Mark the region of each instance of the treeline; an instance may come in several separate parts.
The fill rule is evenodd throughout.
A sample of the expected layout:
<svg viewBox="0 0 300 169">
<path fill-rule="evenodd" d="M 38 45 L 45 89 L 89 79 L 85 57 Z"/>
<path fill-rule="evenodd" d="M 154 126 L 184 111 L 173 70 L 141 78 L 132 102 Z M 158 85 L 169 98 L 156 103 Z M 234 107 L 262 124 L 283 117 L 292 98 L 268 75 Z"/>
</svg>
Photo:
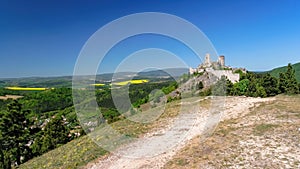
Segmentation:
<svg viewBox="0 0 300 169">
<path fill-rule="evenodd" d="M 279 78 L 274 77 L 267 73 L 266 74 L 260 73 L 255 73 L 249 72 L 245 74 L 239 71 L 241 78 L 239 82 L 232 84 L 229 80 L 225 78 L 225 76 L 220 79 L 211 89 L 211 94 L 216 95 L 224 95 L 241 96 L 241 95 L 253 97 L 265 97 L 274 96 L 280 94 L 288 94 L 288 95 L 300 93 L 300 84 L 297 82 L 295 72 L 291 64 L 288 64 L 287 71 L 279 74 Z"/>
<path fill-rule="evenodd" d="M 126 86 L 123 87 L 118 89 L 108 89 L 104 88 L 103 90 L 97 90 L 96 93 L 96 97 L 98 105 L 101 107 L 109 108 L 114 109 L 116 108 L 111 94 L 111 90 L 116 90 L 117 92 L 117 96 L 115 97 L 122 97 L 122 95 L 130 96 L 129 97 L 130 101 L 133 106 L 133 107 L 138 108 L 143 104 L 148 102 L 149 101 L 149 97 L 151 92 L 156 89 L 161 89 L 165 94 L 169 94 L 171 91 L 175 90 L 178 86 L 177 82 L 174 80 L 167 81 L 139 84 L 133 84 L 128 87 L 130 88 L 126 88 Z M 124 109 L 124 111 L 129 110 L 129 108 Z"/>
</svg>

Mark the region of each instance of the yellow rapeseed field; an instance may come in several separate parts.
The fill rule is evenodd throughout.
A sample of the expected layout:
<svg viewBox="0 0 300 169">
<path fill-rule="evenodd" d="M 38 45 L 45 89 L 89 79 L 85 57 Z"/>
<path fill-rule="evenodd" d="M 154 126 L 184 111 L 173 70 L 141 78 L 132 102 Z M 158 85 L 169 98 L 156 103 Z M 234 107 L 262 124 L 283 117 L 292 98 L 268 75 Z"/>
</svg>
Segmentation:
<svg viewBox="0 0 300 169">
<path fill-rule="evenodd" d="M 115 84 L 113 85 L 117 85 L 121 86 L 129 84 L 140 84 L 149 82 L 150 81 L 145 79 L 141 79 L 139 80 L 135 80 L 125 81 L 113 83 Z"/>
<path fill-rule="evenodd" d="M 105 84 L 99 83 L 97 84 L 90 84 L 93 86 L 99 86 L 97 87 L 101 86 L 105 86 Z"/>
<path fill-rule="evenodd" d="M 42 88 L 28 87 L 5 87 L 5 89 L 11 90 L 15 90 L 30 91 L 41 91 L 49 89 L 47 88 Z"/>
</svg>

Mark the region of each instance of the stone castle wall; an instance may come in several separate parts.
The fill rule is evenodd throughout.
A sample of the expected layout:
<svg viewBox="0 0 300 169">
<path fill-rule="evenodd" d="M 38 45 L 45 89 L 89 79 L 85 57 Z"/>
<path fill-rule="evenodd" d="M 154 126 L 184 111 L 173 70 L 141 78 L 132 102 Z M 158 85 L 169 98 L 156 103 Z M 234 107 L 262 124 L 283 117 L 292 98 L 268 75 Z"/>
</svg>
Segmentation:
<svg viewBox="0 0 300 169">
<path fill-rule="evenodd" d="M 234 83 L 238 82 L 240 78 L 240 74 L 236 73 L 233 73 L 232 70 L 213 70 L 211 69 L 206 71 L 209 72 L 216 76 L 219 80 L 223 75 L 227 77 L 227 79 L 231 81 L 233 83 Z"/>
</svg>

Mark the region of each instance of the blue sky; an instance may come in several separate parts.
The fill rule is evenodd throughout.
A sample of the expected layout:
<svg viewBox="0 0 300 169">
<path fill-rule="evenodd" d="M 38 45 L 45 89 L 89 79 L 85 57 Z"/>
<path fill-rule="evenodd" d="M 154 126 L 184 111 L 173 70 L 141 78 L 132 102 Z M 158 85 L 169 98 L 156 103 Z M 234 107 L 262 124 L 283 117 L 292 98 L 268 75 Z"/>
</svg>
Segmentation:
<svg viewBox="0 0 300 169">
<path fill-rule="evenodd" d="M 219 54 L 225 55 L 227 64 L 236 67 L 244 67 L 249 70 L 262 71 L 300 61 L 300 0 L 290 0 L 236 1 L 232 0 L 224 1 L 175 0 L 171 1 L 163 0 L 142 1 L 138 0 L 77 1 L 60 1 L 56 0 L 50 1 L 0 1 L 0 78 L 11 77 L 48 76 L 72 75 L 76 60 L 81 49 L 90 36 L 101 27 L 113 20 L 126 15 L 141 12 L 162 12 L 176 15 L 187 20 L 195 25 L 204 32 L 211 41 Z M 122 57 L 142 48 L 153 47 L 162 48 L 178 54 L 184 57 L 190 54 L 183 49 L 179 51 L 177 45 L 166 45 L 165 38 L 149 37 L 144 37 L 144 44 L 138 38 L 128 39 L 128 44 L 123 43 L 116 47 L 116 51 L 111 53 L 106 62 L 104 60 L 101 72 L 114 72 L 113 67 L 120 62 Z M 199 64 L 187 59 L 187 63 L 193 66 Z M 177 44 L 170 39 L 170 44 Z"/>
</svg>

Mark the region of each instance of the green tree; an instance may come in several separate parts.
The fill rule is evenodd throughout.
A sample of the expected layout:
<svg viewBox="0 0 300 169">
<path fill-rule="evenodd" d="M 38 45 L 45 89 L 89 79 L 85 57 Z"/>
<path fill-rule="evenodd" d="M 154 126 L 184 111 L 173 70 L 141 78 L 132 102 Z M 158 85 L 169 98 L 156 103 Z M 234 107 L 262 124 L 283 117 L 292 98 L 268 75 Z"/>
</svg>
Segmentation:
<svg viewBox="0 0 300 169">
<path fill-rule="evenodd" d="M 29 141 L 29 125 L 25 115 L 28 112 L 26 112 L 22 110 L 22 106 L 18 101 L 14 100 L 13 102 L 7 105 L 7 111 L 1 112 L 0 126 L 1 138 L 1 142 L 2 158 L 5 158 L 1 161 L 6 163 L 9 161 L 18 165 L 19 165 L 30 158 L 30 150 L 28 145 Z"/>
<path fill-rule="evenodd" d="M 197 90 L 202 90 L 204 87 L 203 82 L 201 80 L 196 86 Z"/>
<path fill-rule="evenodd" d="M 254 97 L 267 97 L 267 94 L 264 87 L 259 84 L 257 84 L 256 87 L 256 92 L 254 93 Z"/>
<path fill-rule="evenodd" d="M 262 79 L 262 88 L 263 86 L 268 97 L 269 96 L 274 96 L 278 94 L 279 93 L 278 84 L 278 80 L 274 77 L 272 77 L 269 73 L 265 75 L 264 75 Z"/>
<path fill-rule="evenodd" d="M 248 88 L 250 81 L 248 79 L 245 79 L 241 80 L 241 81 L 234 84 L 233 87 L 232 94 L 235 95 L 245 95 L 248 89 Z"/>
<path fill-rule="evenodd" d="M 226 77 L 226 91 L 227 95 L 232 95 L 233 88 L 234 84 L 228 79 Z"/>
<path fill-rule="evenodd" d="M 257 94 L 256 93 L 258 88 L 257 86 L 260 82 L 259 83 L 259 79 L 256 74 L 252 73 L 253 72 L 248 72 L 246 75 L 246 77 L 249 81 L 248 87 L 246 92 L 245 95 L 248 96 L 253 97 L 257 97 Z"/>
<path fill-rule="evenodd" d="M 220 80 L 212 87 L 212 95 L 219 96 L 224 96 L 229 93 L 228 92 L 229 90 L 227 89 L 228 83 L 228 79 L 224 76 L 222 76 Z"/>
<path fill-rule="evenodd" d="M 240 69 L 236 70 L 235 69 L 234 73 L 239 73 L 240 77 L 240 80 L 246 79 L 246 73 L 245 73 Z"/>
<path fill-rule="evenodd" d="M 119 110 L 111 108 L 109 109 L 101 109 L 103 110 L 102 113 L 102 114 L 104 118 L 109 124 L 117 121 L 120 120 L 120 116 L 121 114 L 117 111 Z M 131 106 L 130 109 L 132 108 Z"/>
<path fill-rule="evenodd" d="M 285 73 L 280 73 L 279 78 L 278 87 L 281 93 L 292 94 L 297 94 L 299 91 L 299 86 L 297 82 L 295 74 L 295 71 L 290 63 L 289 65 L 288 63 L 287 70 Z"/>
<path fill-rule="evenodd" d="M 11 169 L 11 165 L 12 165 L 10 158 L 11 160 L 11 154 L 9 153 L 5 150 L 2 149 L 4 148 L 0 145 L 0 168 L 3 169 Z"/>
<path fill-rule="evenodd" d="M 178 86 L 178 85 L 176 81 L 172 82 L 169 86 L 165 87 L 164 86 L 161 90 L 166 94 L 169 94 L 170 93 L 179 87 Z"/>
<path fill-rule="evenodd" d="M 285 73 L 280 73 L 279 76 L 278 83 L 278 87 L 279 93 L 285 93 L 286 91 L 287 81 L 286 80 Z"/>
<path fill-rule="evenodd" d="M 293 68 L 291 64 L 288 64 L 287 70 L 285 74 L 286 74 L 287 81 L 286 92 L 288 94 L 297 94 L 299 90 L 298 85 L 295 74 L 295 70 Z"/>
<path fill-rule="evenodd" d="M 34 141 L 30 148 L 31 148 L 31 149 L 33 156 L 38 156 L 44 153 L 41 149 L 43 144 L 42 143 L 43 139 L 42 141 L 42 136 L 43 132 L 39 132 L 39 133 L 35 135 Z"/>
<path fill-rule="evenodd" d="M 40 141 L 42 142 L 41 148 L 41 152 L 43 153 L 55 148 L 59 146 L 68 142 L 69 140 L 68 134 L 69 134 L 68 128 L 64 125 L 64 121 L 65 122 L 61 116 L 57 116 L 57 117 L 52 118 L 47 124 L 45 127 L 43 136 L 42 137 Z"/>
</svg>

